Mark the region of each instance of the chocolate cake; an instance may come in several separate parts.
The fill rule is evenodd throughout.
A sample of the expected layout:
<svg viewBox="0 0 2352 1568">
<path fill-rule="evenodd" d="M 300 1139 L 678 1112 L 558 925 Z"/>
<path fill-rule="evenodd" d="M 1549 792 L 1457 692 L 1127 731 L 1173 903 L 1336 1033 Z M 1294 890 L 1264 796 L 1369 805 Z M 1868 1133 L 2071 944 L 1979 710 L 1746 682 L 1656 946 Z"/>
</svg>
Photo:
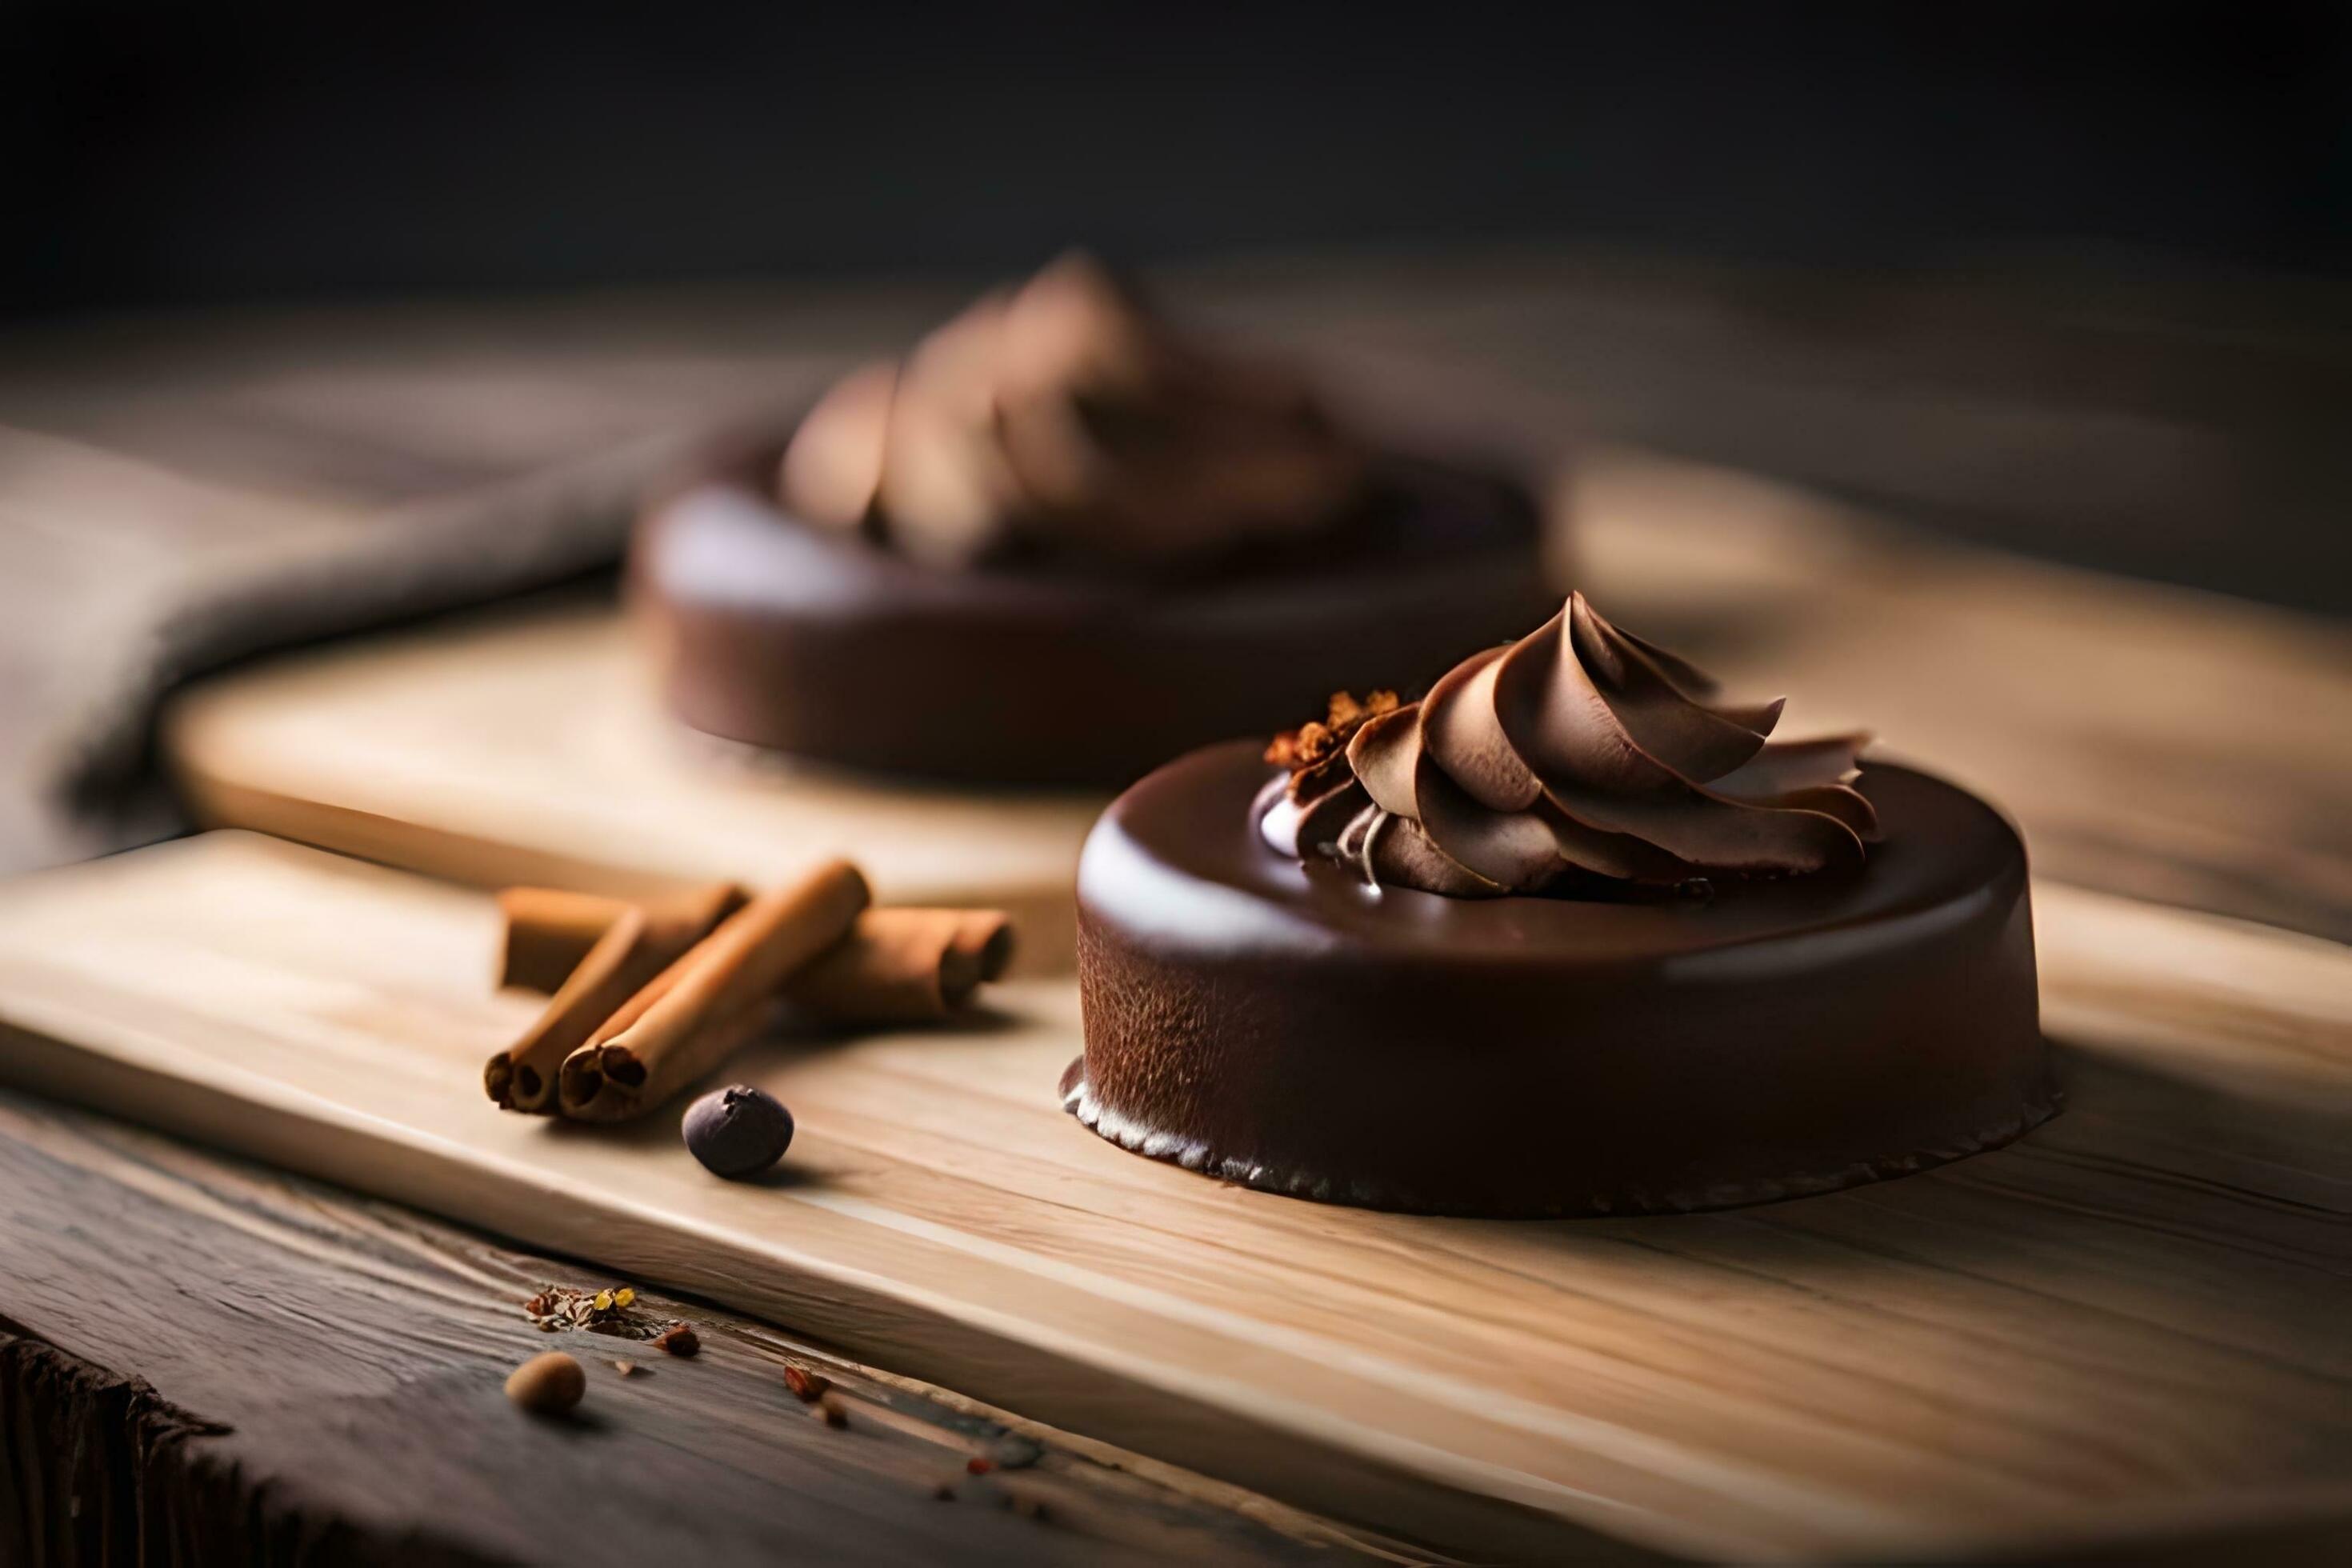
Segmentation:
<svg viewBox="0 0 2352 1568">
<path fill-rule="evenodd" d="M 1010 293 L 987 297 L 895 363 L 869 365 L 845 377 L 787 432 L 739 444 L 647 509 L 634 544 L 630 584 L 653 633 L 671 707 L 698 729 L 830 762 L 979 783 L 1122 784 L 1184 746 L 1276 725 L 1349 680 L 1404 680 L 1467 646 L 1509 635 L 1547 605 L 1537 509 L 1521 488 L 1495 475 L 1364 442 L 1335 425 L 1296 376 L 1181 337 L 1091 262 L 1071 257 Z"/>
<path fill-rule="evenodd" d="M 1612 626 L 1575 596 L 1540 632 L 1464 660 L 1410 705 L 1380 691 L 1276 742 L 1215 744 L 1160 769 L 1118 797 L 1087 842 L 1078 881 L 1085 1054 L 1064 1079 L 1065 1103 L 1090 1128 L 1131 1150 L 1239 1184 L 1327 1201 L 1452 1215 L 1587 1215 L 1720 1207 L 1823 1191 L 1905 1173 L 2009 1142 L 2054 1114 L 2059 1098 L 2038 1016 L 2025 852 L 2013 829 L 1979 799 L 1922 771 L 1858 758 L 1862 736 L 1773 742 L 1780 704 L 1727 704 L 1696 668 Z"/>
</svg>

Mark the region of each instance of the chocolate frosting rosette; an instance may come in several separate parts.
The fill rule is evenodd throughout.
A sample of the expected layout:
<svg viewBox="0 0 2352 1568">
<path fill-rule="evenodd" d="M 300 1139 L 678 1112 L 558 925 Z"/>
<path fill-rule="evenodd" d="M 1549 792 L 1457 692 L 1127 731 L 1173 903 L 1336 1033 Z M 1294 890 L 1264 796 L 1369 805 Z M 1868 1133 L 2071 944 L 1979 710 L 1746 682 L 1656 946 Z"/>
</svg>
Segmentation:
<svg viewBox="0 0 2352 1568">
<path fill-rule="evenodd" d="M 1284 854 L 1332 856 L 1360 866 L 1371 881 L 1459 897 L 1572 891 L 1598 881 L 1669 884 L 1716 877 L 1784 877 L 1859 866 L 1877 826 L 1871 805 L 1852 786 L 1864 734 L 1774 742 L 1782 700 L 1750 706 L 1721 700 L 1716 681 L 1676 656 L 1611 625 L 1580 594 L 1534 635 L 1463 659 L 1413 704 L 1377 691 L 1365 703 L 1337 697 L 1328 721 L 1277 738 L 1267 758 L 1291 770 L 1257 802 L 1262 835 Z"/>
<path fill-rule="evenodd" d="M 1015 289 L 987 295 L 918 344 L 902 361 L 871 363 L 840 381 L 804 419 L 782 462 L 779 492 L 787 507 L 817 524 L 866 533 L 916 562 L 952 569 L 1026 554 L 1060 554 L 1138 570 L 1217 553 L 1254 539 L 1297 537 L 1346 514 L 1366 487 L 1366 455 L 1334 427 L 1302 381 L 1286 370 L 1205 346 L 1173 331 L 1090 257 L 1073 252 Z"/>
</svg>

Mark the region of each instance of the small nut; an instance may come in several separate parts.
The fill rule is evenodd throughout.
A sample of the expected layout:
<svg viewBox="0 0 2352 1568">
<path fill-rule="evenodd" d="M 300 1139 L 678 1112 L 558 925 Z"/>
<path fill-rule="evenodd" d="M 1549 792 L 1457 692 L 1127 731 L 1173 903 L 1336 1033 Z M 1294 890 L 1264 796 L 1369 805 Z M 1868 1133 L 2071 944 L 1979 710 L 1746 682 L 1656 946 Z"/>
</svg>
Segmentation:
<svg viewBox="0 0 2352 1568">
<path fill-rule="evenodd" d="M 699 1348 L 698 1337 L 691 1326 L 682 1322 L 674 1324 L 656 1337 L 653 1342 L 656 1347 L 674 1356 L 689 1357 L 696 1355 Z"/>
<path fill-rule="evenodd" d="M 814 1411 L 827 1427 L 836 1429 L 845 1428 L 849 1424 L 848 1413 L 840 1402 L 828 1393 L 819 1398 Z"/>
<path fill-rule="evenodd" d="M 533 1357 L 516 1367 L 504 1383 L 506 1395 L 518 1405 L 537 1415 L 561 1414 L 579 1405 L 585 1393 L 586 1382 L 583 1369 L 572 1356 L 562 1352 L 548 1352 Z"/>
</svg>

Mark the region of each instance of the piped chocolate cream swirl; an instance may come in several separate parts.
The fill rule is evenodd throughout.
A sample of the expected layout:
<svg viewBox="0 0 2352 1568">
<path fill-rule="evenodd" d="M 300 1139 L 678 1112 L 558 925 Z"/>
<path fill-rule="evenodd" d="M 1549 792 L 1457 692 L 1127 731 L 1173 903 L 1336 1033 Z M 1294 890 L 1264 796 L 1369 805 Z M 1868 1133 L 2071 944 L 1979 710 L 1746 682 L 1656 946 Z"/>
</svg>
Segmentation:
<svg viewBox="0 0 2352 1568">
<path fill-rule="evenodd" d="M 1259 797 L 1260 832 L 1282 854 L 1344 859 L 1378 882 L 1463 898 L 1573 891 L 1613 882 L 1672 884 L 1700 878 L 1801 875 L 1858 865 L 1877 827 L 1871 805 L 1852 785 L 1864 734 L 1772 742 L 1784 700 L 1751 706 L 1720 700 L 1717 682 L 1682 659 L 1608 623 L 1578 594 L 1536 634 L 1464 659 L 1412 705 L 1380 692 L 1364 703 L 1336 698 L 1328 721 L 1276 739 L 1267 757 L 1291 771 Z"/>
<path fill-rule="evenodd" d="M 1252 540 L 1301 536 L 1346 515 L 1365 487 L 1365 455 L 1333 427 L 1305 385 L 1286 371 L 1212 349 L 1179 335 L 1089 257 L 1069 254 L 1016 289 L 987 295 L 924 340 L 900 362 L 866 364 L 835 385 L 803 419 L 783 456 L 778 483 L 784 508 L 818 526 L 864 533 L 911 560 L 958 569 L 1024 554 L 1070 557 L 1133 570 L 1213 555 Z"/>
</svg>

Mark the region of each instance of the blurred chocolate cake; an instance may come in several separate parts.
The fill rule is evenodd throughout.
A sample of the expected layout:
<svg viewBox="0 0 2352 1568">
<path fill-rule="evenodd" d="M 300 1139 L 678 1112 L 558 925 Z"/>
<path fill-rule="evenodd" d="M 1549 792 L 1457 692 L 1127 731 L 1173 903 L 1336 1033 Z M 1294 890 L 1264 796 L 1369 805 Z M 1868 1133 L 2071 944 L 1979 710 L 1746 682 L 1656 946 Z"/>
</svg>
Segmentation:
<svg viewBox="0 0 2352 1568">
<path fill-rule="evenodd" d="M 1509 635 L 1546 605 L 1538 511 L 1527 491 L 1504 477 L 1381 447 L 1339 426 L 1293 373 L 1181 335 L 1089 258 L 1072 255 L 1013 290 L 986 296 L 896 362 L 866 365 L 840 380 L 787 432 L 719 460 L 647 509 L 633 548 L 631 587 L 654 631 L 672 708 L 698 729 L 829 762 L 978 783 L 1108 784 L 1126 782 L 1173 752 L 1223 735 L 1268 729 L 1348 680 L 1403 680 L 1462 647 Z"/>
</svg>

